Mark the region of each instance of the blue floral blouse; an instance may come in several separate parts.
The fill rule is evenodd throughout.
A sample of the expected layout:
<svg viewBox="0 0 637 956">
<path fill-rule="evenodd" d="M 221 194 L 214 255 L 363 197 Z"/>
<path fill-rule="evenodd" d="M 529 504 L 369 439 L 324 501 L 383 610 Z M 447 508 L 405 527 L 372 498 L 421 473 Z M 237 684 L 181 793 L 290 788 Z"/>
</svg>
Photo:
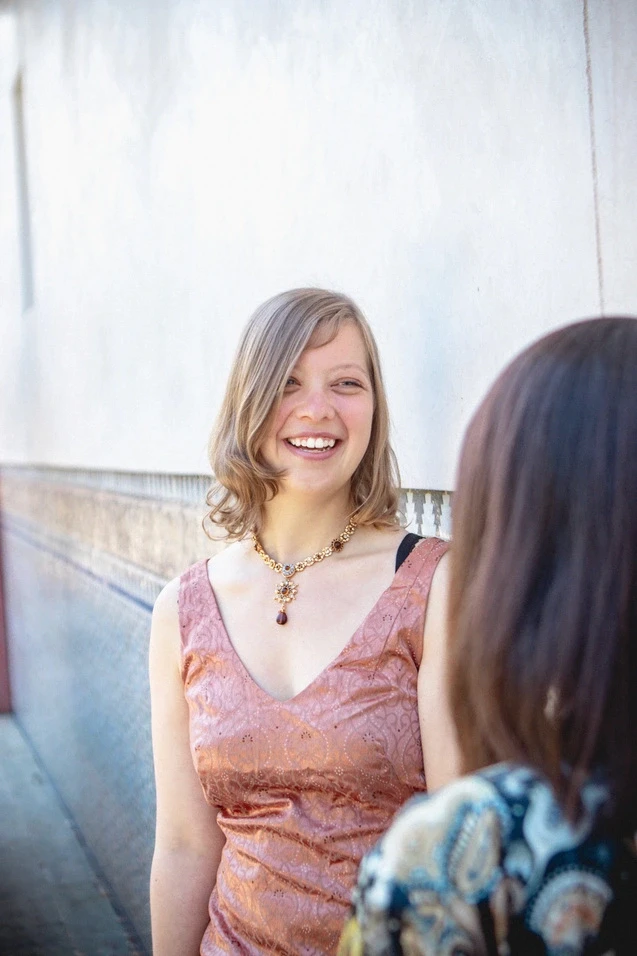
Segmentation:
<svg viewBox="0 0 637 956">
<path fill-rule="evenodd" d="M 564 956 L 637 954 L 637 860 L 634 841 L 615 839 L 592 831 L 592 822 L 606 794 L 602 786 L 589 782 L 582 794 L 584 810 L 577 825 L 568 824 L 547 785 L 536 773 L 523 767 L 501 764 L 458 780 L 434 794 L 411 799 L 376 848 L 363 861 L 354 895 L 353 915 L 343 931 L 339 956 L 522 956 Z"/>
</svg>

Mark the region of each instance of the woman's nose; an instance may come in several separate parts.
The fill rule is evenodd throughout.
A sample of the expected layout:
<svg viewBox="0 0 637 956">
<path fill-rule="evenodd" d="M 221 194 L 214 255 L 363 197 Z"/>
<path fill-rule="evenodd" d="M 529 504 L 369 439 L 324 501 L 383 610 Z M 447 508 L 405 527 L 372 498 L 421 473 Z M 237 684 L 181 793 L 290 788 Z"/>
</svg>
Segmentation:
<svg viewBox="0 0 637 956">
<path fill-rule="evenodd" d="M 298 411 L 300 417 L 304 417 L 309 419 L 318 421 L 334 417 L 334 409 L 330 393 L 321 388 L 309 389 L 303 398 L 301 406 Z"/>
</svg>

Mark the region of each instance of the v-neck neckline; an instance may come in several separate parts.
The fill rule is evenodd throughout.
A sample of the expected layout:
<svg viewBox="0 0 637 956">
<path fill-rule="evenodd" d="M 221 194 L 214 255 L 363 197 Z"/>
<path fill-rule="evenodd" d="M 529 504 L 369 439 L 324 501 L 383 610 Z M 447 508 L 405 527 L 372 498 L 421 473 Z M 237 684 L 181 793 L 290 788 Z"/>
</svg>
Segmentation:
<svg viewBox="0 0 637 956">
<path fill-rule="evenodd" d="M 405 561 L 396 571 L 390 583 L 381 593 L 376 601 L 363 620 L 335 657 L 304 687 L 291 697 L 282 699 L 276 697 L 260 685 L 248 668 L 236 649 L 224 622 L 208 571 L 208 558 L 202 562 L 202 568 L 206 581 L 212 609 L 217 619 L 225 640 L 232 655 L 250 683 L 269 702 L 280 705 L 290 705 L 316 686 L 338 663 L 350 649 L 372 615 L 395 587 L 405 570 L 410 564 L 409 558 L 417 551 L 421 542 L 419 542 Z"/>
</svg>

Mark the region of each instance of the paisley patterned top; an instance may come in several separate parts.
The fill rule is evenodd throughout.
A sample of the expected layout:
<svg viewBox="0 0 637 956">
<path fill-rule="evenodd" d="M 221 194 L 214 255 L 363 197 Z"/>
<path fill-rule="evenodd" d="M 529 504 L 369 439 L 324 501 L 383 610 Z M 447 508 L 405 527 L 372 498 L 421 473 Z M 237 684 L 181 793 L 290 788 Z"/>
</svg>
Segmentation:
<svg viewBox="0 0 637 956">
<path fill-rule="evenodd" d="M 454 782 L 429 797 L 415 797 L 398 817 L 381 842 L 363 861 L 354 895 L 354 913 L 343 933 L 338 956 L 479 956 L 578 956 L 583 953 L 616 955 L 637 952 L 637 858 L 634 844 L 592 832 L 592 819 L 606 795 L 602 786 L 590 783 L 583 790 L 584 813 L 575 827 L 566 822 L 547 784 L 528 768 L 501 764 Z"/>
<path fill-rule="evenodd" d="M 189 706 L 191 752 L 207 801 L 218 809 L 217 820 L 227 839 L 209 906 L 210 922 L 201 945 L 201 954 L 334 954 L 348 910 L 360 860 L 387 828 L 397 809 L 414 793 L 426 790 L 417 711 L 417 673 L 421 655 L 426 606 L 433 572 L 447 545 L 438 539 L 424 539 L 415 548 L 343 650 L 311 684 L 289 701 L 277 701 L 255 683 L 236 653 L 225 629 L 203 561 L 182 575 L 179 601 L 184 691 Z"/>
</svg>

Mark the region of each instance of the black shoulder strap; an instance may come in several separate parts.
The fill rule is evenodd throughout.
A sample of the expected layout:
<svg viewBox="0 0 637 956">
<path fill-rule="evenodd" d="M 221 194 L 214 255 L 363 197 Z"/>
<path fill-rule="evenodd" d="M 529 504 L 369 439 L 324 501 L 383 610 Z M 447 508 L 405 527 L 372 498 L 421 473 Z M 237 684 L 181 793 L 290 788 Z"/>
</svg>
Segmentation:
<svg viewBox="0 0 637 956">
<path fill-rule="evenodd" d="M 414 533 L 407 533 L 401 542 L 397 550 L 395 571 L 397 572 L 416 545 L 424 537 Z"/>
</svg>

